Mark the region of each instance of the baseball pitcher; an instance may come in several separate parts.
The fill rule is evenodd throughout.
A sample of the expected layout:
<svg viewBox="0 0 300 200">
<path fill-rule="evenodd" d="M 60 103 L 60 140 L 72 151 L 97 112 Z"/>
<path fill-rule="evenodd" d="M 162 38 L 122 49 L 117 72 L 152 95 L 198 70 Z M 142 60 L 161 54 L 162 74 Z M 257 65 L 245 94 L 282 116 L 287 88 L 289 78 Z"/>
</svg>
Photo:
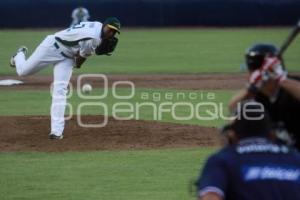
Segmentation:
<svg viewBox="0 0 300 200">
<path fill-rule="evenodd" d="M 31 75 L 46 67 L 51 64 L 53 67 L 53 86 L 51 112 L 51 131 L 49 135 L 49 139 L 62 139 L 65 124 L 64 115 L 65 113 L 67 88 L 73 71 L 73 67 L 80 68 L 86 59 L 93 54 L 100 55 L 111 55 L 117 45 L 118 40 L 115 36 L 116 33 L 120 33 L 120 29 L 121 25 L 119 19 L 112 17 L 107 19 L 103 24 L 97 21 L 91 22 L 81 22 L 81 23 L 66 29 L 47 36 L 26 61 L 27 48 L 23 46 L 18 49 L 16 54 L 11 58 L 10 65 L 15 68 L 18 75 L 21 76 Z"/>
</svg>

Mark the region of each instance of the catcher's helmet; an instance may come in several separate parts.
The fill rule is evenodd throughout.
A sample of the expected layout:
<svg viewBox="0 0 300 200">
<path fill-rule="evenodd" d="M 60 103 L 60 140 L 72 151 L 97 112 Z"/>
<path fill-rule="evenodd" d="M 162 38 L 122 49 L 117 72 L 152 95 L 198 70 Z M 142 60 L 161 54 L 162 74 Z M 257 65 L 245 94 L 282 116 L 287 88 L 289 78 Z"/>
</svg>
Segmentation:
<svg viewBox="0 0 300 200">
<path fill-rule="evenodd" d="M 275 56 L 278 52 L 277 46 L 270 44 L 259 43 L 254 45 L 248 49 L 245 56 L 246 60 L 246 63 L 249 71 L 253 71 L 260 68 L 262 65 L 265 57 L 268 56 Z"/>
<path fill-rule="evenodd" d="M 229 130 L 233 130 L 238 137 L 239 138 L 257 137 L 261 137 L 268 136 L 270 133 L 272 126 L 271 120 L 269 115 L 263 104 L 256 102 L 253 100 L 243 100 L 237 107 L 235 111 L 235 116 L 237 117 L 233 122 L 226 125 L 222 128 L 221 133 L 225 133 Z"/>
</svg>

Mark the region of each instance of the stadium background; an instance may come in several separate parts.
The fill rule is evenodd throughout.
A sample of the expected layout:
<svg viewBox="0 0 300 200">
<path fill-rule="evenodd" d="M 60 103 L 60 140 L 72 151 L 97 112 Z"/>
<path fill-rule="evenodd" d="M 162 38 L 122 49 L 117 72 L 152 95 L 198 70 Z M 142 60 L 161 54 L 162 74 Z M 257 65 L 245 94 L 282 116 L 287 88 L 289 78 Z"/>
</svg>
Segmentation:
<svg viewBox="0 0 300 200">
<path fill-rule="evenodd" d="M 92 14 L 91 20 L 102 19 L 109 16 L 117 16 L 122 22 L 125 27 L 133 27 L 137 26 L 141 27 L 156 26 L 154 27 L 175 26 L 241 26 L 290 25 L 294 24 L 299 16 L 300 0 L 226 0 L 130 0 L 100 0 L 42 0 L 38 1 L 26 0 L 1 0 L 0 7 L 3 8 L 0 17 L 6 20 L 1 20 L 0 26 L 9 28 L 40 27 L 65 27 L 69 22 L 69 14 L 76 6 L 85 6 Z"/>
<path fill-rule="evenodd" d="M 170 200 L 195 199 L 189 192 L 189 183 L 197 176 L 206 158 L 220 147 L 221 140 L 217 128 L 223 124 L 222 120 L 199 121 L 195 116 L 190 120 L 176 120 L 168 113 L 159 121 L 153 120 L 150 108 L 144 108 L 138 119 L 123 121 L 113 119 L 110 111 L 108 127 L 100 129 L 79 128 L 74 118 L 67 122 L 65 137 L 62 141 L 48 141 L 50 97 L 49 86 L 52 80 L 51 66 L 34 76 L 18 78 L 8 64 L 9 58 L 20 45 L 27 45 L 31 53 L 47 34 L 51 34 L 71 24 L 71 10 L 81 5 L 89 9 L 92 20 L 102 20 L 109 16 L 119 16 L 123 26 L 119 45 L 114 55 L 110 57 L 91 57 L 80 70 L 74 70 L 73 84 L 79 74 L 94 73 L 103 73 L 107 75 L 110 83 L 126 80 L 132 81 L 136 87 L 136 95 L 127 101 L 134 104 L 146 101 L 140 98 L 144 92 L 150 95 L 149 101 L 159 105 L 169 100 L 163 97 L 167 94 L 185 94 L 196 93 L 199 98 L 187 100 L 194 105 L 203 101 L 207 93 L 214 93 L 216 97 L 213 101 L 225 107 L 233 92 L 244 87 L 247 75 L 242 70 L 245 49 L 257 42 L 269 42 L 280 45 L 300 16 L 300 1 L 296 0 L 121 0 L 87 0 L 83 1 L 59 0 L 1 0 L 0 27 L 0 79 L 20 79 L 26 83 L 20 86 L 0 87 L 0 200 L 25 199 L 35 200 L 44 199 L 111 199 L 123 199 Z M 298 74 L 300 45 L 298 38 L 288 50 L 284 57 L 290 72 Z M 83 120 L 93 123 L 102 119 L 103 111 L 92 107 L 84 110 Z M 110 89 L 108 97 L 100 101 L 111 107 L 120 100 L 115 99 Z M 94 80 L 89 80 L 94 88 L 92 96 L 103 92 L 102 84 Z M 68 100 L 75 108 L 81 103 L 86 103 L 75 94 Z M 188 116 L 188 109 L 181 107 L 176 111 L 179 116 Z M 118 88 L 118 94 L 129 94 L 129 88 Z M 160 94 L 162 98 L 155 101 L 154 94 Z M 183 99 L 172 98 L 171 103 L 179 102 Z"/>
</svg>

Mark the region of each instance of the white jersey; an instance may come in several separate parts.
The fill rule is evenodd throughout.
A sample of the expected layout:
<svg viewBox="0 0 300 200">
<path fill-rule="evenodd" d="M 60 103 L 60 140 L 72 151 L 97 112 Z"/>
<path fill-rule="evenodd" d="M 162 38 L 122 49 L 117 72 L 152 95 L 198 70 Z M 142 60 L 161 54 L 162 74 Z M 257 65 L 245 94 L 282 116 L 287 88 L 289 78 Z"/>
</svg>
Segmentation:
<svg viewBox="0 0 300 200">
<path fill-rule="evenodd" d="M 64 53 L 69 54 L 67 55 L 73 56 L 79 53 L 81 57 L 86 57 L 93 54 L 94 53 L 97 46 L 101 43 L 102 23 L 96 21 L 94 22 L 82 22 L 79 24 L 71 27 L 62 31 L 58 32 L 54 34 L 56 41 L 63 45 L 64 51 Z"/>
<path fill-rule="evenodd" d="M 72 26 L 78 24 L 81 22 L 87 22 L 90 17 L 89 12 L 86 8 L 80 7 L 75 9 L 74 9 L 71 16 L 73 20 L 72 21 L 71 27 Z"/>
</svg>

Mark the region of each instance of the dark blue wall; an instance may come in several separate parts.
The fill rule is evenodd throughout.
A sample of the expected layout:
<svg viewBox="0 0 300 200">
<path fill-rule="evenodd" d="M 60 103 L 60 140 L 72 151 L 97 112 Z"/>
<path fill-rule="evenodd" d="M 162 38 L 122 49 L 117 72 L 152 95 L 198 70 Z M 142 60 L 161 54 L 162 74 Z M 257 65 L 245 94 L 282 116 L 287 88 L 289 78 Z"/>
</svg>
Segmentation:
<svg viewBox="0 0 300 200">
<path fill-rule="evenodd" d="M 226 26 L 247 26 L 270 25 L 290 25 L 295 23 L 300 16 L 300 0 L 0 0 L 0 6 L 1 10 L 0 15 L 0 28 L 29 27 L 64 27 L 69 25 L 71 20 L 70 16 L 73 9 L 78 6 L 84 6 L 90 10 L 91 20 L 102 20 L 109 16 L 118 16 L 124 26 Z"/>
</svg>

